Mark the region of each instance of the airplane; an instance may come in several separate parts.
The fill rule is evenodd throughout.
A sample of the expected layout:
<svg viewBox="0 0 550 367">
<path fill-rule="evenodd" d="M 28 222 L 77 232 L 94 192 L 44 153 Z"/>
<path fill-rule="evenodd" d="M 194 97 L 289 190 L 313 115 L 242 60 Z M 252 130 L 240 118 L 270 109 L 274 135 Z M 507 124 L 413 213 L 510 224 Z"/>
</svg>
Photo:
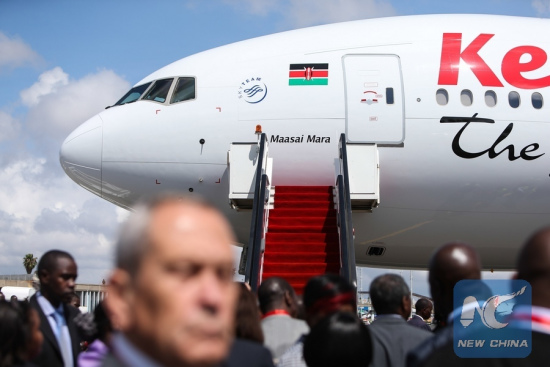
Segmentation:
<svg viewBox="0 0 550 367">
<path fill-rule="evenodd" d="M 96 195 L 128 210 L 143 196 L 163 190 L 184 190 L 207 197 L 230 219 L 240 243 L 247 243 L 250 229 L 250 211 L 236 210 L 228 204 L 229 181 L 228 154 L 231 143 L 257 141 L 256 125 L 266 133 L 272 160 L 271 185 L 334 185 L 335 169 L 340 134 L 344 133 L 349 144 L 375 144 L 379 161 L 379 205 L 371 211 L 353 212 L 356 264 L 387 268 L 425 269 L 435 248 L 456 239 L 470 244 L 479 251 L 485 269 L 505 270 L 514 268 L 518 249 L 532 232 L 550 223 L 550 116 L 545 100 L 550 101 L 549 20 L 495 15 L 420 15 L 354 21 L 293 30 L 234 43 L 186 57 L 157 70 L 140 81 L 116 103 L 78 126 L 65 140 L 60 150 L 60 164 L 71 179 Z M 384 249 L 377 257 L 367 254 L 372 247 Z"/>
</svg>

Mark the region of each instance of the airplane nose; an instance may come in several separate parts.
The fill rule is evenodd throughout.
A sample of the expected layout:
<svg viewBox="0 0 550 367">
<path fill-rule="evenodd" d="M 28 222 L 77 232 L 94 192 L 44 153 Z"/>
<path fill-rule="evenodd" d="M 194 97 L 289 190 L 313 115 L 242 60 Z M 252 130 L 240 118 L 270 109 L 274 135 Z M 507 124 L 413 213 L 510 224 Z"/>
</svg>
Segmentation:
<svg viewBox="0 0 550 367">
<path fill-rule="evenodd" d="M 102 196 L 102 190 L 101 170 L 102 162 L 102 134 L 103 136 L 102 121 L 100 116 L 96 115 L 81 125 L 68 136 L 63 143 L 60 150 L 60 163 L 65 172 L 73 181 L 96 194 Z"/>
</svg>

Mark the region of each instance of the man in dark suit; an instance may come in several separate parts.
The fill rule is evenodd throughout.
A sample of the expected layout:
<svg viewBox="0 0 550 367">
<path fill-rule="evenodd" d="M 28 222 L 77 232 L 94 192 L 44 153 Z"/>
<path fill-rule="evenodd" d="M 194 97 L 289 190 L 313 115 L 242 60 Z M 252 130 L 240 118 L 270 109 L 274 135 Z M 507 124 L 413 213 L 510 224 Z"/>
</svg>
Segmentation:
<svg viewBox="0 0 550 367">
<path fill-rule="evenodd" d="M 517 273 L 516 278 L 527 281 L 531 285 L 532 293 L 532 307 L 520 306 L 513 311 L 508 327 L 521 329 L 526 326 L 532 330 L 531 352 L 526 358 L 512 358 L 474 359 L 459 358 L 455 353 L 452 343 L 448 343 L 436 350 L 419 365 L 424 366 L 442 366 L 451 367 L 460 366 L 475 367 L 479 366 L 500 367 L 519 367 L 542 366 L 548 365 L 550 358 L 550 309 L 550 227 L 539 230 L 530 237 L 520 251 L 517 262 Z"/>
<path fill-rule="evenodd" d="M 432 303 L 428 299 L 424 298 L 420 298 L 415 304 L 416 314 L 408 322 L 409 325 L 417 327 L 423 329 L 427 331 L 432 331 L 430 327 L 427 325 L 425 320 L 428 320 L 431 316 L 433 308 Z"/>
<path fill-rule="evenodd" d="M 429 263 L 429 279 L 430 289 L 434 302 L 434 314 L 437 324 L 433 337 L 428 340 L 410 353 L 407 357 L 407 366 L 416 367 L 421 365 L 437 350 L 448 346 L 452 347 L 453 336 L 452 313 L 454 309 L 453 300 L 453 291 L 456 284 L 461 280 L 469 279 L 474 280 L 481 280 L 481 261 L 479 255 L 473 247 L 467 244 L 459 242 L 451 242 L 439 247 L 432 256 Z"/>
<path fill-rule="evenodd" d="M 73 295 L 77 273 L 77 266 L 72 256 L 68 252 L 53 250 L 44 254 L 39 261 L 37 270 L 40 283 L 40 291 L 31 297 L 30 305 L 37 310 L 41 320 L 40 328 L 44 336 L 41 353 L 31 362 L 39 366 L 50 367 L 61 367 L 76 366 L 77 357 L 80 351 L 80 337 L 73 319 L 79 314 L 79 310 L 67 304 Z"/>
<path fill-rule="evenodd" d="M 370 295 L 373 307 L 377 314 L 377 318 L 369 327 L 373 343 L 373 351 L 372 366 L 381 367 L 388 366 L 404 366 L 408 352 L 416 347 L 425 340 L 433 336 L 430 332 L 408 325 L 406 321 L 411 311 L 411 304 L 410 291 L 402 277 L 396 274 L 385 274 L 374 279 L 370 286 Z"/>
</svg>

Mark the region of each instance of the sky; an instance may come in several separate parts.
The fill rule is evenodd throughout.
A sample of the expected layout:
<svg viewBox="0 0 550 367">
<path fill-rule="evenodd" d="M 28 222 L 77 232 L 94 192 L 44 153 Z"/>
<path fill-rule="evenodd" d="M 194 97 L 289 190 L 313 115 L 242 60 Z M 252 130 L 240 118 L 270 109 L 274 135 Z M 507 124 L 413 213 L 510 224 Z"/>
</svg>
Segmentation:
<svg viewBox="0 0 550 367">
<path fill-rule="evenodd" d="M 0 0 L 0 274 L 23 274 L 22 257 L 29 252 L 38 257 L 50 249 L 56 248 L 68 251 L 74 256 L 79 267 L 79 283 L 98 284 L 107 279 L 113 260 L 113 248 L 119 224 L 127 217 L 127 212 L 99 198 L 78 186 L 65 175 L 59 164 L 59 149 L 65 137 L 80 124 L 116 101 L 133 85 L 152 72 L 174 61 L 201 51 L 234 42 L 278 32 L 310 26 L 359 19 L 418 14 L 474 13 L 550 17 L 550 0 L 472 0 L 452 1 L 430 0 L 178 0 L 99 0 L 89 1 Z M 360 268 L 358 272 L 360 290 L 367 290 L 372 278 L 389 270 Z M 429 296 L 426 271 L 413 271 L 413 291 Z M 401 274 L 409 282 L 410 271 L 390 270 Z M 504 277 L 509 275 L 485 273 L 485 277 Z"/>
</svg>

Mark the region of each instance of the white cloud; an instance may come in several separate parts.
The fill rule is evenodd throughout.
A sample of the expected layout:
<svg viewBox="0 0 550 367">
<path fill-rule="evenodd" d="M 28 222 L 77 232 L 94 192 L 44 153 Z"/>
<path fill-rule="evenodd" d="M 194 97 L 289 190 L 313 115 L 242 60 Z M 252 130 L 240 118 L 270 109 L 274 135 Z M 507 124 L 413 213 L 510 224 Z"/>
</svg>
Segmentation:
<svg viewBox="0 0 550 367">
<path fill-rule="evenodd" d="M 6 112 L 0 111 L 0 142 L 9 140 L 13 139 L 17 136 L 20 129 L 20 125 L 18 121 Z"/>
<path fill-rule="evenodd" d="M 66 75 L 59 67 L 41 75 L 38 82 L 22 93 L 22 99 L 27 91 L 34 90 L 34 86 L 41 85 L 43 89 L 37 87 L 36 91 L 40 90 L 49 92 L 42 94 L 38 92 L 28 94 L 39 95 L 37 104 L 31 105 L 27 119 L 27 125 L 34 133 L 56 139 L 60 143 L 75 128 L 89 118 L 103 110 L 106 106 L 111 105 L 119 99 L 131 86 L 128 82 L 110 70 L 103 70 L 76 80 L 65 79 L 62 75 Z M 48 74 L 47 78 L 43 78 L 44 74 Z"/>
<path fill-rule="evenodd" d="M 61 249 L 69 252 L 74 256 L 80 269 L 81 281 L 99 283 L 106 275 L 112 264 L 112 247 L 117 226 L 117 216 L 115 207 L 83 190 L 65 177 L 58 177 L 45 182 L 39 177 L 45 168 L 46 160 L 39 158 L 31 158 L 11 164 L 0 171 L 0 254 L 0 266 L 2 273 L 23 274 L 23 268 L 20 264 L 24 254 L 31 253 L 38 257 L 50 249 Z"/>
<path fill-rule="evenodd" d="M 297 28 L 315 25 L 346 21 L 387 16 L 395 15 L 396 11 L 388 0 L 288 0 L 284 1 L 274 0 L 225 0 L 226 3 L 244 10 L 252 14 L 260 16 L 266 16 L 273 13 L 278 14 L 284 18 L 287 25 L 293 28 Z"/>
<path fill-rule="evenodd" d="M 391 4 L 387 1 L 381 0 L 292 0 L 287 16 L 291 23 L 297 27 L 303 27 L 312 25 L 338 22 L 362 19 L 379 17 L 395 15 L 395 11 Z"/>
<path fill-rule="evenodd" d="M 23 255 L 31 253 L 39 257 L 47 251 L 55 248 L 67 251 L 74 256 L 79 267 L 79 282 L 99 283 L 107 277 L 112 265 L 112 250 L 119 221 L 124 218 L 124 211 L 84 190 L 65 176 L 58 162 L 58 151 L 60 143 L 75 127 L 119 98 L 131 85 L 112 71 L 103 70 L 74 81 L 60 68 L 55 68 L 42 74 L 37 82 L 21 94 L 22 101 L 29 107 L 25 115 L 17 119 L 5 112 L 0 112 L 0 149 L 2 153 L 0 171 L 0 269 L 2 274 L 21 274 L 25 271 L 21 264 Z M 6 141 L 8 136 L 26 144 L 20 144 Z M 10 159 L 4 159 L 4 152 L 11 154 Z"/>
<path fill-rule="evenodd" d="M 40 59 L 39 55 L 29 46 L 21 40 L 17 38 L 10 38 L 0 31 L 0 69 L 8 67 L 17 67 L 29 64 L 36 64 Z"/>
<path fill-rule="evenodd" d="M 119 207 L 116 207 L 117 223 L 123 223 L 129 217 L 130 213 L 131 212 L 127 210 Z"/>
<path fill-rule="evenodd" d="M 537 15 L 540 16 L 544 16 L 549 14 L 550 12 L 550 0 L 533 0 L 531 4 L 533 8 L 537 11 Z"/>
<path fill-rule="evenodd" d="M 37 105 L 42 97 L 55 92 L 62 86 L 69 84 L 69 76 L 59 67 L 57 67 L 43 73 L 39 76 L 39 81 L 34 84 L 29 88 L 20 92 L 21 99 L 24 104 L 31 107 Z"/>
<path fill-rule="evenodd" d="M 288 6 L 285 1 L 275 0 L 224 0 L 224 2 L 236 7 L 244 9 L 251 14 L 265 16 L 273 12 L 283 12 L 283 9 Z"/>
</svg>

